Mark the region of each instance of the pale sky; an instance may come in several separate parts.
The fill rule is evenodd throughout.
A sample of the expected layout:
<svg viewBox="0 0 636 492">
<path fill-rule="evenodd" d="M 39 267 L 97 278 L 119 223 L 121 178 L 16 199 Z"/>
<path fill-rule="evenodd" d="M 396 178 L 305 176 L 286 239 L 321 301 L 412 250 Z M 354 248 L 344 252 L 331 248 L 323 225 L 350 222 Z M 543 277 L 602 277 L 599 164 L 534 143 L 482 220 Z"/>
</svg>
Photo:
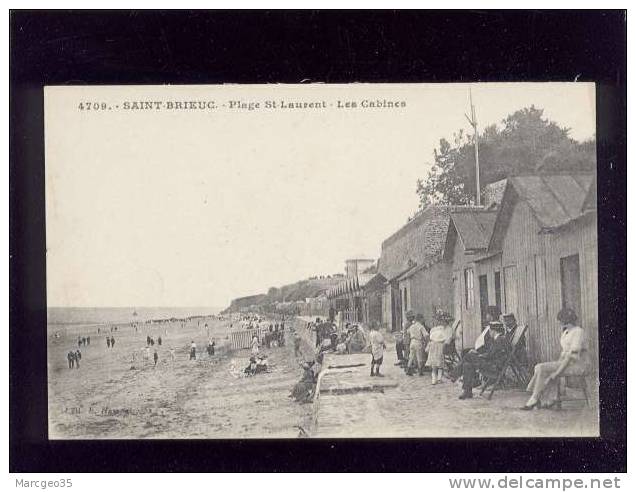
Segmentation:
<svg viewBox="0 0 636 492">
<path fill-rule="evenodd" d="M 458 128 L 469 129 L 464 114 L 468 109 L 468 84 L 315 85 L 59 87 L 45 89 L 45 117 L 47 216 L 47 293 L 49 306 L 226 306 L 232 298 L 256 293 L 315 275 L 343 272 L 345 258 L 362 256 L 378 259 L 382 240 L 401 227 L 417 208 L 416 179 L 425 178 L 440 138 L 450 139 Z M 595 135 L 594 85 L 581 83 L 571 84 L 524 83 L 520 84 L 471 84 L 480 127 L 497 122 L 518 109 L 532 105 L 545 109 L 544 116 L 572 129 L 571 137 L 581 140 Z M 406 101 L 405 109 L 337 109 L 337 101 L 359 101 L 381 99 Z M 263 109 L 264 100 L 327 101 L 327 109 Z M 164 109 L 167 101 L 214 100 L 217 109 L 178 111 Z M 162 101 L 162 110 L 123 110 L 124 101 Z M 227 108 L 230 100 L 261 102 L 261 108 L 250 111 Z M 79 102 L 103 102 L 111 110 L 79 111 Z"/>
</svg>

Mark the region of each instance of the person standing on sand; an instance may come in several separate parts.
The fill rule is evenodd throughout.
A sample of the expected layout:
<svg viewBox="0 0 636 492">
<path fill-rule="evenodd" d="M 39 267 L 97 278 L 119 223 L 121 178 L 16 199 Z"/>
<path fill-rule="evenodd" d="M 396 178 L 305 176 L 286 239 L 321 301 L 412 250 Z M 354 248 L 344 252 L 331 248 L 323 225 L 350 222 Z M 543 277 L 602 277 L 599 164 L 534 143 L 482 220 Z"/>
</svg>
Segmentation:
<svg viewBox="0 0 636 492">
<path fill-rule="evenodd" d="M 372 358 L 371 363 L 371 370 L 370 377 L 384 377 L 384 375 L 380 374 L 380 367 L 383 361 L 383 355 L 386 345 L 383 337 L 375 325 L 371 325 L 370 329 L 369 338 Z M 374 374 L 374 366 L 376 370 Z"/>
<path fill-rule="evenodd" d="M 107 336 L 106 340 L 107 346 L 107 348 L 110 348 L 111 344 L 110 337 Z"/>
<path fill-rule="evenodd" d="M 160 347 L 162 344 L 162 340 L 161 336 L 159 336 L 157 342 Z"/>
<path fill-rule="evenodd" d="M 90 337 L 89 335 L 86 339 L 87 346 L 88 345 L 90 345 Z"/>
<path fill-rule="evenodd" d="M 146 338 L 147 344 L 147 346 L 150 346 L 151 339 L 149 335 L 147 335 L 147 340 Z"/>
<path fill-rule="evenodd" d="M 159 357 L 156 349 L 154 352 L 153 358 L 154 360 L 154 364 L 156 367 Z"/>
<path fill-rule="evenodd" d="M 70 351 L 69 351 L 67 355 L 69 369 L 72 369 L 74 366 L 74 352 Z"/>
<path fill-rule="evenodd" d="M 252 355 L 257 355 L 259 351 L 259 344 L 258 337 L 255 335 L 252 339 Z"/>
<path fill-rule="evenodd" d="M 416 365 L 420 376 L 423 375 L 425 361 L 425 348 L 428 346 L 429 336 L 423 324 L 417 320 L 414 312 L 410 310 L 406 314 L 407 319 L 410 324 L 407 330 L 410 339 L 409 356 L 406 373 L 407 375 L 412 376 Z"/>
<path fill-rule="evenodd" d="M 294 332 L 293 339 L 294 349 L 294 353 L 295 357 L 298 357 L 302 355 L 301 352 L 300 345 L 301 347 L 301 340 L 302 340 L 300 335 L 298 332 Z"/>
<path fill-rule="evenodd" d="M 190 352 L 190 360 L 194 359 L 195 361 L 196 359 L 196 344 L 192 339 L 191 343 Z"/>
<path fill-rule="evenodd" d="M 115 344 L 115 340 L 113 336 L 111 336 L 111 348 L 114 348 Z"/>
<path fill-rule="evenodd" d="M 170 353 L 171 361 L 174 362 L 175 358 L 175 351 L 174 347 L 171 347 L 170 349 Z"/>
<path fill-rule="evenodd" d="M 80 365 L 79 362 L 81 359 L 81 353 L 79 349 L 77 349 L 75 353 L 75 364 L 77 369 L 79 369 Z"/>
</svg>

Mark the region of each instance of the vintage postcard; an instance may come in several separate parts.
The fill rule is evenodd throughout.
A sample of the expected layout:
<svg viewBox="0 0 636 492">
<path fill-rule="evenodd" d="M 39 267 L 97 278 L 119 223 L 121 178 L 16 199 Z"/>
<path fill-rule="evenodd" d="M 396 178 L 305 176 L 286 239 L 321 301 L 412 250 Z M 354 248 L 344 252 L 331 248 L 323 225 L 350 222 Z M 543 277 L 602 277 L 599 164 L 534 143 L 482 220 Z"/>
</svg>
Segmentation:
<svg viewBox="0 0 636 492">
<path fill-rule="evenodd" d="M 598 436 L 598 316 L 595 85 L 586 83 L 492 83 L 484 84 L 349 84 L 164 86 L 54 86 L 45 88 L 48 405 L 50 439 L 185 439 L 426 437 L 445 438 L 494 437 Z"/>
</svg>

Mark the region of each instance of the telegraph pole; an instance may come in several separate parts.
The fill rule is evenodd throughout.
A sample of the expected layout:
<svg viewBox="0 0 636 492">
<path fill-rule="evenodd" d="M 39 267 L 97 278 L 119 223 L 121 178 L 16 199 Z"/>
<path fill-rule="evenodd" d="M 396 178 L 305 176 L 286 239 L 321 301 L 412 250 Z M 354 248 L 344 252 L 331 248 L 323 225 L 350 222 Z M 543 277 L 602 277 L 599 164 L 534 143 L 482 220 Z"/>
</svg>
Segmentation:
<svg viewBox="0 0 636 492">
<path fill-rule="evenodd" d="M 469 123 L 473 127 L 474 133 L 475 160 L 476 174 L 476 205 L 481 207 L 480 186 L 480 178 L 479 155 L 479 143 L 478 136 L 477 121 L 475 112 L 475 108 L 473 104 L 472 97 L 472 91 L 473 90 L 469 89 L 470 106 L 470 110 L 471 116 L 464 114 Z"/>
</svg>

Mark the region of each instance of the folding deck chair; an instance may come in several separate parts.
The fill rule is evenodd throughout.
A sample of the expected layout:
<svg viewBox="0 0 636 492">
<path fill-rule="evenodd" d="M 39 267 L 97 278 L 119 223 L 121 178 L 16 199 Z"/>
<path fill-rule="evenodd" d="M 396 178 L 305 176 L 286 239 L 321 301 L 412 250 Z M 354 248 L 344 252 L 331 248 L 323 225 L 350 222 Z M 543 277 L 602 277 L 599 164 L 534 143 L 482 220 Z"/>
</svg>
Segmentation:
<svg viewBox="0 0 636 492">
<path fill-rule="evenodd" d="M 523 365 L 519 362 L 515 354 L 520 341 L 527 330 L 527 325 L 518 325 L 512 338 L 510 351 L 502 366 L 498 368 L 496 373 L 493 378 L 482 374 L 483 378 L 482 388 L 479 395 L 482 395 L 490 387 L 490 392 L 486 398 L 490 400 L 494 392 L 500 385 L 504 385 L 505 375 L 509 368 L 511 370 L 517 382 L 521 386 L 525 386 L 526 380 L 523 369 Z"/>
</svg>

